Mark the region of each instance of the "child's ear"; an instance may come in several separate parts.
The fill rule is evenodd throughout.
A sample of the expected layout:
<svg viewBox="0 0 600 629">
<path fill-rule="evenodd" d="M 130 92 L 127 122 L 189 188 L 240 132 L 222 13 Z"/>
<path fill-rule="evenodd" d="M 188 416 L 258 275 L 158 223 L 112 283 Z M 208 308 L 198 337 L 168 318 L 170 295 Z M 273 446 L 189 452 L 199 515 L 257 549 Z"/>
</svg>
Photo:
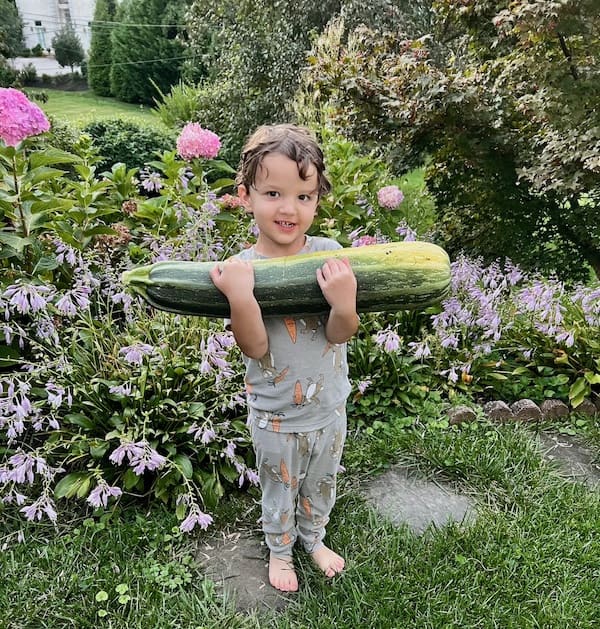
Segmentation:
<svg viewBox="0 0 600 629">
<path fill-rule="evenodd" d="M 250 197 L 248 188 L 243 184 L 238 185 L 237 193 L 238 197 L 239 197 L 246 212 L 251 214 L 252 210 L 250 202 Z"/>
</svg>

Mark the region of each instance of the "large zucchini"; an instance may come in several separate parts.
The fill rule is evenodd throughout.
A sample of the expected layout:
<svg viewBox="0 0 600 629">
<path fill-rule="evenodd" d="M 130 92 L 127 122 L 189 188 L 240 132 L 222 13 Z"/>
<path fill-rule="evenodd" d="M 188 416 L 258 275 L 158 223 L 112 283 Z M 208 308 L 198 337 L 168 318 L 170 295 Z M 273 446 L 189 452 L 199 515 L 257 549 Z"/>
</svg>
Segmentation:
<svg viewBox="0 0 600 629">
<path fill-rule="evenodd" d="M 392 311 L 423 308 L 439 301 L 448 293 L 450 281 L 450 267 L 448 255 L 442 248 L 426 242 L 399 242 L 310 253 L 286 257 L 254 260 L 253 264 L 255 271 L 255 296 L 261 307 L 263 315 L 305 315 L 326 313 L 329 309 L 316 280 L 316 270 L 330 257 L 345 257 L 349 259 L 358 283 L 357 308 L 360 312 L 375 311 Z M 187 315 L 225 317 L 229 316 L 229 305 L 223 294 L 214 286 L 208 272 L 216 262 L 189 262 L 167 261 L 133 269 L 123 274 L 123 282 L 155 308 Z"/>
</svg>

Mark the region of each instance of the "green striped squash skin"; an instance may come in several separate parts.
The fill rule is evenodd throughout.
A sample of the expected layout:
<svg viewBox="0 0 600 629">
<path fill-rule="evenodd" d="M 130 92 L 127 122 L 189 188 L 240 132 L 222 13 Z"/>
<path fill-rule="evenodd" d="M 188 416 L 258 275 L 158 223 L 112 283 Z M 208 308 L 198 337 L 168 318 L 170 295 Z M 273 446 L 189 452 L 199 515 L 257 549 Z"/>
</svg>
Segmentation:
<svg viewBox="0 0 600 629">
<path fill-rule="evenodd" d="M 434 244 L 422 242 L 398 242 L 318 252 L 279 258 L 253 260 L 255 275 L 254 293 L 264 316 L 325 314 L 329 311 L 329 306 L 323 296 L 316 279 L 316 271 L 328 258 L 347 257 L 357 279 L 357 308 L 359 312 L 421 309 L 438 302 L 448 294 L 450 283 L 450 262 L 446 252 Z M 228 301 L 212 282 L 209 272 L 216 262 L 188 262 L 166 261 L 134 269 L 123 274 L 123 282 L 140 295 L 153 307 L 175 313 L 211 317 L 228 317 L 230 313 Z"/>
</svg>

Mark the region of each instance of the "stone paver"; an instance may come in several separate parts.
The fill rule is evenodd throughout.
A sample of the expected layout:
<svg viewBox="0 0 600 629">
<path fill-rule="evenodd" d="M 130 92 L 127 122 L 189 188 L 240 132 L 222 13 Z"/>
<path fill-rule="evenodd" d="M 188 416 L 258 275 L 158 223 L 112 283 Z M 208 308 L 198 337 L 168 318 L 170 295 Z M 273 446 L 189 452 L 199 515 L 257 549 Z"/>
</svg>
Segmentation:
<svg viewBox="0 0 600 629">
<path fill-rule="evenodd" d="M 474 503 L 469 497 L 458 493 L 448 486 L 438 482 L 412 477 L 400 466 L 396 466 L 380 476 L 367 482 L 363 488 L 364 495 L 376 510 L 388 518 L 396 525 L 407 524 L 414 533 L 421 534 L 432 525 L 439 528 L 451 522 L 467 524 L 475 519 Z"/>
<path fill-rule="evenodd" d="M 564 474 L 573 479 L 583 482 L 591 488 L 600 489 L 600 465 L 597 461 L 597 454 L 583 444 L 578 438 L 573 436 L 548 433 L 543 432 L 538 435 L 539 442 L 544 456 L 557 464 Z"/>
<path fill-rule="evenodd" d="M 262 540 L 262 534 L 258 531 L 241 531 L 243 532 L 222 533 L 206 540 L 199 546 L 196 559 L 203 567 L 206 575 L 216 584 L 218 590 L 227 598 L 234 598 L 238 611 L 248 611 L 261 608 L 280 609 L 288 603 L 293 594 L 285 595 L 272 588 L 268 581 L 268 550 Z"/>
</svg>

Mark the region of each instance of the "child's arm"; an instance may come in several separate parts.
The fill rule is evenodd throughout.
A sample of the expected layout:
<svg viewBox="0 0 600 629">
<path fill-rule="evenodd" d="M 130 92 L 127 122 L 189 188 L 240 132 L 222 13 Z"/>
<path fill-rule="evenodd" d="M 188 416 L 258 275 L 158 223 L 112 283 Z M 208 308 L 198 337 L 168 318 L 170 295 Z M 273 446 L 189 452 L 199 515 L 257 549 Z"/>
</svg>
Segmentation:
<svg viewBox="0 0 600 629">
<path fill-rule="evenodd" d="M 348 258 L 341 259 L 331 258 L 322 267 L 317 270 L 317 280 L 325 298 L 331 307 L 325 330 L 326 336 L 328 341 L 335 344 L 346 342 L 355 334 L 358 328 L 359 320 L 356 310 L 357 283 Z"/>
<path fill-rule="evenodd" d="M 224 263 L 221 263 L 212 268 L 210 272 L 211 279 L 215 285 L 228 299 L 230 307 L 230 325 L 236 341 L 242 352 L 250 358 L 260 359 L 268 352 L 268 338 L 260 307 L 253 293 L 254 285 L 254 270 L 250 262 L 235 258 L 231 258 Z"/>
</svg>

